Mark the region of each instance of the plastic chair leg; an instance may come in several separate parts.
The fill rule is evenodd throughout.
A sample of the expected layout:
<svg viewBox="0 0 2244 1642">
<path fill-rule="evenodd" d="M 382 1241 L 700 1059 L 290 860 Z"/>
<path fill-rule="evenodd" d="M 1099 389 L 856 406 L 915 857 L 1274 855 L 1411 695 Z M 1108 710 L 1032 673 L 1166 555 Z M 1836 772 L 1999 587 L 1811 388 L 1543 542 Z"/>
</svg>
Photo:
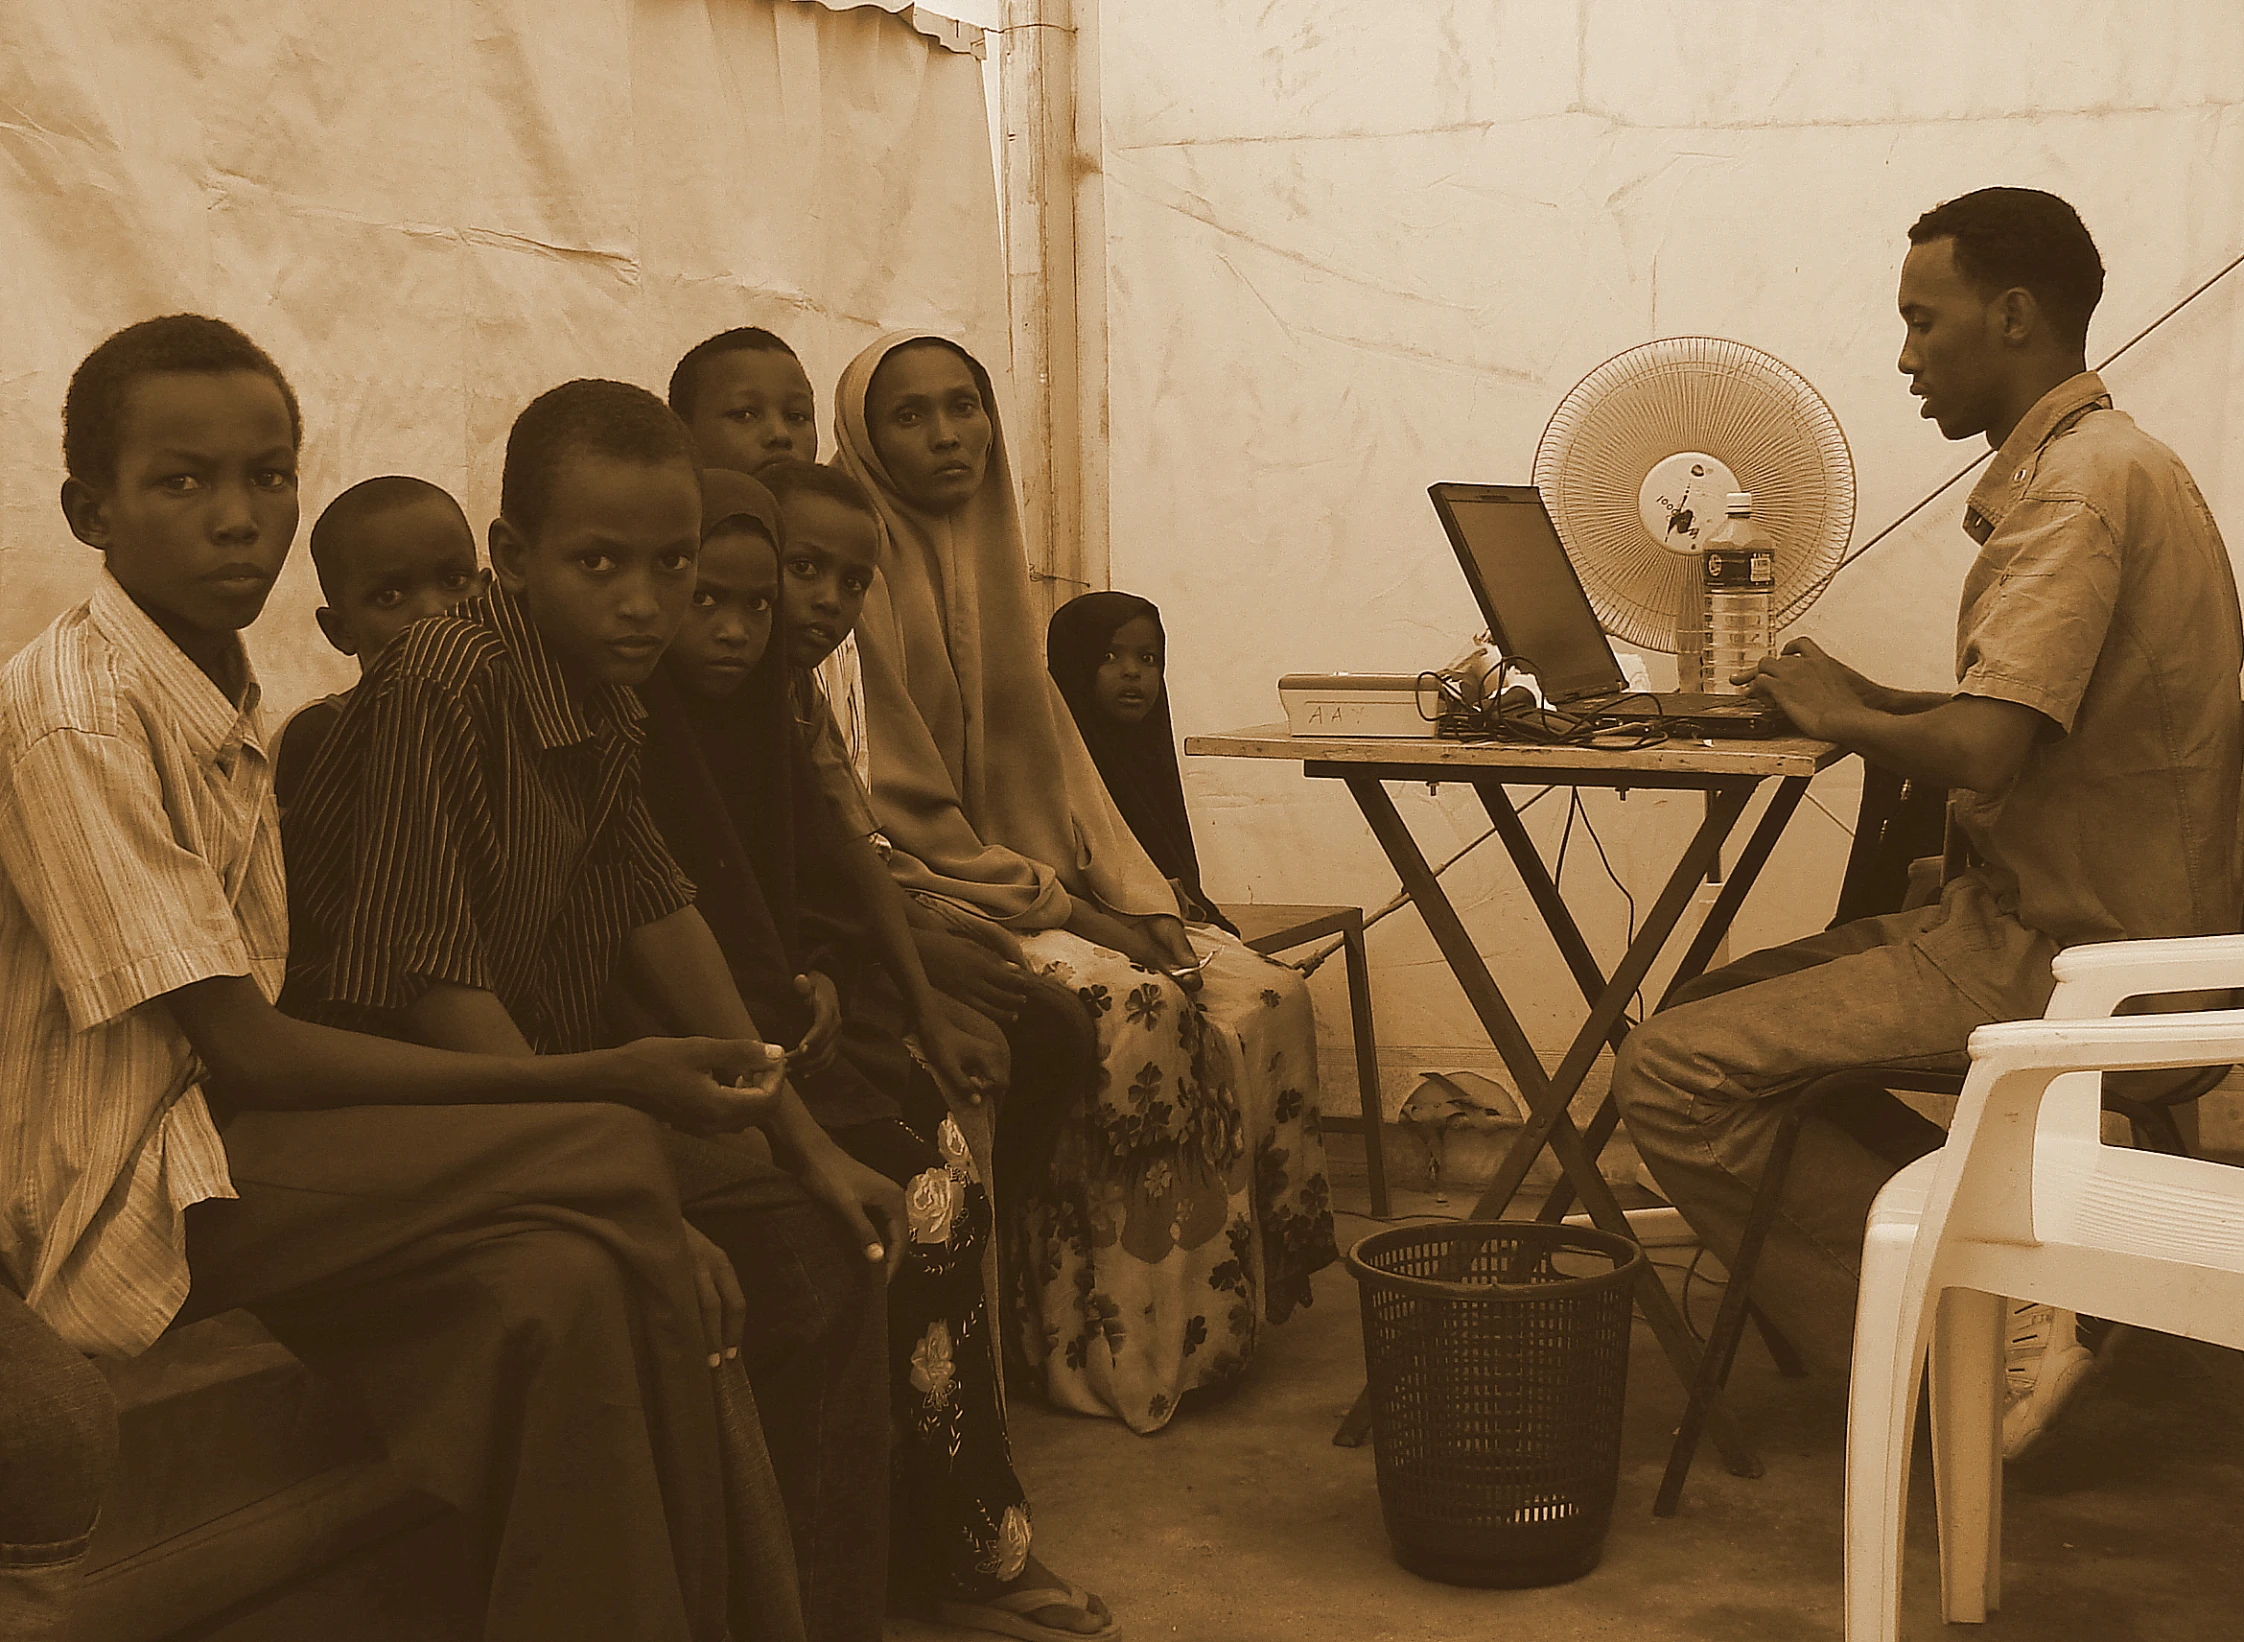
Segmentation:
<svg viewBox="0 0 2244 1642">
<path fill-rule="evenodd" d="M 1902 1316 L 1912 1238 L 1908 1229 L 1877 1226 L 1875 1218 L 1865 1245 L 1851 1374 L 1846 1461 L 1845 1642 L 1897 1642 L 1909 1461 L 1922 1363 L 1922 1319 Z"/>
<path fill-rule="evenodd" d="M 1941 1294 L 1931 1350 L 1932 1427 L 1944 1618 L 1950 1623 L 1980 1623 L 1999 1605 L 2004 1325 L 2008 1302 L 2001 1297 L 1955 1287 Z"/>
</svg>

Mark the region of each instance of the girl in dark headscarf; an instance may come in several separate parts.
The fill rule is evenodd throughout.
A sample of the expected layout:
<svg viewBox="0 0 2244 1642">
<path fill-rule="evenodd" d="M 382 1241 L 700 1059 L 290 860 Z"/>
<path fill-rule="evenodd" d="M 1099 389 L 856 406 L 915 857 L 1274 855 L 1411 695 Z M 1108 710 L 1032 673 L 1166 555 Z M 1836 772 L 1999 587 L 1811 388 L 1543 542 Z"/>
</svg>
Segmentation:
<svg viewBox="0 0 2244 1642">
<path fill-rule="evenodd" d="M 1120 590 L 1083 594 L 1054 613 L 1047 634 L 1047 663 L 1117 809 L 1158 867 L 1177 889 L 1190 919 L 1238 932 L 1201 887 L 1197 853 L 1184 797 L 1164 679 L 1165 636 L 1155 604 Z"/>
<path fill-rule="evenodd" d="M 728 959 L 745 1002 L 767 1037 L 800 1044 L 789 1071 L 806 1106 L 844 1149 L 907 1188 L 907 1255 L 890 1288 L 890 1361 L 897 1436 L 891 1542 L 900 1588 L 953 1623 L 1024 1637 L 1111 1637 L 1117 1628 L 1102 1602 L 1052 1575 L 1031 1557 L 1029 1514 L 1012 1464 L 984 1292 L 993 1218 L 979 1167 L 935 1080 L 913 1065 L 898 1036 L 902 1012 L 859 1009 L 878 981 L 850 959 L 862 936 L 849 888 L 864 881 L 849 852 L 866 851 L 812 771 L 798 723 L 779 602 L 781 519 L 770 492 L 741 474 L 705 472 L 703 546 L 692 612 L 656 678 L 641 690 L 648 710 L 642 780 L 647 803 Z M 970 1052 L 951 1047 L 951 1082 L 976 1069 Z M 922 1017 L 915 1029 L 940 1040 L 944 1029 Z M 875 881 L 896 895 L 875 859 Z M 924 975 L 909 990 L 926 997 Z"/>
</svg>

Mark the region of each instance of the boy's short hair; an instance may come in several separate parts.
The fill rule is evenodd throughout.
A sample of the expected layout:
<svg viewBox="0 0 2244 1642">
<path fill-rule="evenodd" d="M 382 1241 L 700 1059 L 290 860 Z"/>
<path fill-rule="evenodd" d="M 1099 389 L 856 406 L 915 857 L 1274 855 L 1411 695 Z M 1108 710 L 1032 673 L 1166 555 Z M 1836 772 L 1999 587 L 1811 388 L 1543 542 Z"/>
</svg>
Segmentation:
<svg viewBox="0 0 2244 1642">
<path fill-rule="evenodd" d="M 689 419 L 694 415 L 701 366 L 709 359 L 731 352 L 775 352 L 799 359 L 792 347 L 775 333 L 760 327 L 749 326 L 733 328 L 708 338 L 688 351 L 673 370 L 667 387 L 667 400 L 670 407 L 680 418 Z"/>
<path fill-rule="evenodd" d="M 556 479 L 566 461 L 585 455 L 655 465 L 676 461 L 690 476 L 698 474 L 691 437 L 683 421 L 648 389 L 606 379 L 577 379 L 539 394 L 517 417 L 508 437 L 502 474 L 501 515 L 533 541 L 542 529 Z"/>
<path fill-rule="evenodd" d="M 873 497 L 860 481 L 844 470 L 790 458 L 760 469 L 755 476 L 783 506 L 789 495 L 800 494 L 820 495 L 853 507 L 880 522 L 881 516 Z"/>
<path fill-rule="evenodd" d="M 139 322 L 112 333 L 87 355 L 71 376 L 63 407 L 63 455 L 68 476 L 98 491 L 115 481 L 124 408 L 131 387 L 142 377 L 165 374 L 216 375 L 244 371 L 264 376 L 278 387 L 289 414 L 292 446 L 301 449 L 302 417 L 294 390 L 274 360 L 242 332 L 223 320 L 192 313 L 176 313 Z"/>
<path fill-rule="evenodd" d="M 1921 216 L 1908 232 L 1912 245 L 1952 238 L 1956 271 L 1988 297 L 2018 286 L 2030 291 L 2060 337 L 2072 346 L 2084 346 L 2089 322 L 2104 290 L 2105 270 L 2093 240 L 2074 208 L 2055 194 L 2030 188 L 1988 187 L 1943 202 Z"/>
<path fill-rule="evenodd" d="M 385 475 L 361 481 L 336 496 L 319 515 L 310 532 L 309 549 L 324 597 L 333 604 L 341 593 L 340 576 L 355 527 L 423 499 L 439 499 L 458 513 L 465 525 L 465 510 L 449 492 L 430 481 L 407 475 Z"/>
</svg>

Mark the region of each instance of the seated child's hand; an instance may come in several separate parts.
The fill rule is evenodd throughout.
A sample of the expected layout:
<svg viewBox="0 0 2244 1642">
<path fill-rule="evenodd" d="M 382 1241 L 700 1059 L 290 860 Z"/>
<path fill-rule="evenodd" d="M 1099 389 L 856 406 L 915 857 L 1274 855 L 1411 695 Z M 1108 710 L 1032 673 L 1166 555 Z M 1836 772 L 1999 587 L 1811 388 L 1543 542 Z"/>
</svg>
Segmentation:
<svg viewBox="0 0 2244 1642">
<path fill-rule="evenodd" d="M 946 1021 L 938 1019 L 919 1022 L 915 1033 L 931 1074 L 948 1099 L 979 1106 L 986 1091 L 993 1089 L 1002 1081 L 993 1068 L 984 1045 Z"/>
<path fill-rule="evenodd" d="M 788 1058 L 783 1048 L 754 1041 L 701 1038 L 642 1038 L 613 1051 L 618 1073 L 616 1099 L 683 1131 L 700 1134 L 731 1133 L 764 1123 L 773 1112 L 785 1080 Z"/>
<path fill-rule="evenodd" d="M 1010 930 L 988 918 L 947 903 L 910 896 L 907 900 L 913 927 L 960 936 L 981 946 L 1005 963 L 1025 967 L 1028 961 L 1018 939 Z"/>
<path fill-rule="evenodd" d="M 869 1261 L 881 1262 L 887 1278 L 892 1279 L 901 1265 L 909 1232 L 903 1189 L 878 1172 L 852 1158 L 830 1142 L 800 1159 L 793 1171 L 807 1195 L 826 1206 L 841 1219 Z"/>
<path fill-rule="evenodd" d="M 737 1357 L 745 1321 L 746 1303 L 729 1256 L 689 1222 L 684 1227 L 687 1246 L 695 1266 L 696 1287 L 708 1353 L 707 1366 L 715 1370 L 725 1359 Z"/>
<path fill-rule="evenodd" d="M 983 945 L 959 935 L 916 927 L 913 936 L 930 983 L 1002 1025 L 1017 1019 L 1027 997 L 1030 979 L 1025 970 L 1000 958 Z"/>
<path fill-rule="evenodd" d="M 790 1055 L 790 1064 L 802 1072 L 820 1072 L 832 1063 L 838 1044 L 842 1022 L 838 990 L 831 978 L 822 971 L 813 970 L 794 977 L 795 989 L 810 1005 L 811 1021 L 801 1041 Z"/>
</svg>

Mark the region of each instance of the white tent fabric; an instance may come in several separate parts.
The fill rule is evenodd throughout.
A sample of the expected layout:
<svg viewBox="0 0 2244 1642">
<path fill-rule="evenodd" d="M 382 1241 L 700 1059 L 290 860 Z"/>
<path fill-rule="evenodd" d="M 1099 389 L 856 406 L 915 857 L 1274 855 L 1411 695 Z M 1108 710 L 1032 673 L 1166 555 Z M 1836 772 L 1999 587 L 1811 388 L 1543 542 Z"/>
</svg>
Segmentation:
<svg viewBox="0 0 2244 1642">
<path fill-rule="evenodd" d="M 765 324 L 796 344 L 821 392 L 866 339 L 902 325 L 959 333 L 987 360 L 1008 358 L 1005 290 L 977 38 L 905 6 L 825 6 L 790 0 L 626 0 L 558 5 L 526 0 L 318 0 L 246 6 L 220 0 L 0 0 L 0 461 L 0 657 L 9 654 L 91 586 L 98 560 L 69 537 L 58 512 L 60 404 L 71 368 L 99 337 L 128 321 L 185 308 L 237 322 L 288 371 L 305 405 L 304 519 L 356 479 L 403 470 L 451 487 L 479 523 L 494 510 L 506 429 L 530 396 L 574 375 L 611 375 L 661 389 L 678 354 L 705 335 L 737 324 Z M 316 581 L 299 551 L 249 640 L 276 711 L 347 683 L 354 670 L 315 631 Z"/>
<path fill-rule="evenodd" d="M 1909 222 L 1934 202 L 1992 182 L 2043 186 L 2072 199 L 2099 240 L 2111 277 L 2089 344 L 2093 362 L 2244 248 L 2244 9 L 2230 0 L 2013 0 L 1976 7 L 1918 0 L 1847 6 L 1749 0 L 1321 0 L 1286 6 L 1209 6 L 1201 0 L 1108 0 L 1100 9 L 1112 582 L 1163 605 L 1177 728 L 1190 734 L 1278 718 L 1275 678 L 1303 670 L 1415 671 L 1453 656 L 1478 619 L 1424 493 L 1432 480 L 1526 481 L 1542 426 L 1570 385 L 1613 353 L 1660 335 L 1714 334 L 1764 347 L 1804 373 L 1835 406 L 1856 459 L 1865 538 L 1974 454 L 1919 422 L 1899 374 L 1894 285 Z M 1186 767 L 1208 886 L 1219 897 L 1379 905 L 1395 883 L 1343 791 L 1283 766 L 1194 759 Z M 2121 404 L 2190 462 L 2236 550 L 2244 544 L 2244 271 L 2123 359 L 2109 378 Z M 1844 575 L 1802 624 L 1869 671 L 1920 686 L 1950 680 L 1953 611 L 1965 562 L 1959 487 Z M 1491 845 L 1452 874 L 1454 894 L 1542 1048 L 1561 1049 L 1581 1004 L 1499 850 Z M 1480 1035 L 1417 917 L 1382 923 L 1370 947 L 1392 1099 L 1408 1091 L 1404 1061 L 1451 1065 Z M 1740 944 L 1790 938 L 1828 919 L 1847 840 L 1830 818 L 1804 809 L 1738 928 Z M 1694 799 L 1588 796 L 1615 870 L 1644 906 L 1696 811 Z M 1566 884 L 1600 953 L 1618 956 L 1630 914 L 1576 827 Z M 1437 860 L 1486 829 L 1467 788 L 1396 795 Z M 1333 964 L 1317 979 L 1320 1016 L 1345 1019 Z M 1557 846 L 1561 798 L 1529 817 L 1547 853 Z M 1816 793 L 1851 823 L 1850 767 Z"/>
</svg>

